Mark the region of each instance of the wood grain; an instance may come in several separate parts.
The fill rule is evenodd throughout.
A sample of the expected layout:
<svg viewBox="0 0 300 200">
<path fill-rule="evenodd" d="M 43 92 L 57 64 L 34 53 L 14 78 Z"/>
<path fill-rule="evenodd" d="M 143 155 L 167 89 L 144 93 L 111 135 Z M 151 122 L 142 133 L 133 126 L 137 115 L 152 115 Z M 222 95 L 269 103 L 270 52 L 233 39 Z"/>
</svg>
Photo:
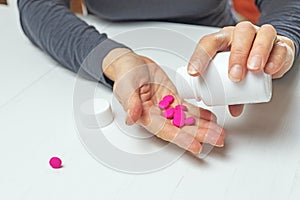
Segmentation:
<svg viewBox="0 0 300 200">
<path fill-rule="evenodd" d="M 71 0 L 70 3 L 70 9 L 75 13 L 77 13 L 82 14 L 83 12 L 83 0 Z"/>
<path fill-rule="evenodd" d="M 7 5 L 7 0 L 0 0 L 0 4 L 3 4 Z"/>
</svg>

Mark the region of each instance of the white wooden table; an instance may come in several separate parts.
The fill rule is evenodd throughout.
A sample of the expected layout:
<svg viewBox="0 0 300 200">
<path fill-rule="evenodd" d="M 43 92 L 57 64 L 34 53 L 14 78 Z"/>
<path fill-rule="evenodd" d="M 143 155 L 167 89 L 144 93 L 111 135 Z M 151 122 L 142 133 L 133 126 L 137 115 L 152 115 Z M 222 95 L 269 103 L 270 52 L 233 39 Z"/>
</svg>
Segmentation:
<svg viewBox="0 0 300 200">
<path fill-rule="evenodd" d="M 242 117 L 234 119 L 226 115 L 225 126 L 228 134 L 225 148 L 215 149 L 204 159 L 200 160 L 188 154 L 184 154 L 173 164 L 155 172 L 139 174 L 123 173 L 112 169 L 100 163 L 89 154 L 78 136 L 74 115 L 73 100 L 74 89 L 77 80 L 76 75 L 64 69 L 32 45 L 24 35 L 20 28 L 16 6 L 13 2 L 10 7 L 0 6 L 0 70 L 0 175 L 0 199 L 125 199 L 220 199 L 288 199 L 295 200 L 300 198 L 300 103 L 299 62 L 295 63 L 294 69 L 282 79 L 273 82 L 273 98 L 271 103 L 247 106 Z M 179 47 L 190 47 L 180 52 L 186 56 L 190 55 L 194 47 L 192 42 L 187 45 L 180 42 L 172 44 L 165 41 L 172 40 L 167 36 L 170 32 L 174 40 L 178 35 L 185 35 L 195 42 L 205 34 L 213 32 L 213 28 L 161 23 L 134 23 L 110 24 L 91 17 L 84 17 L 86 21 L 106 32 L 109 36 L 135 48 L 141 53 L 152 58 L 162 65 L 176 67 L 184 65 L 186 61 L 175 54 Z M 58 170 L 51 169 L 47 162 L 53 154 L 62 157 L 64 167 Z M 111 99 L 111 92 L 99 85 L 95 96 Z M 127 143 L 123 139 L 118 141 L 118 137 L 110 137 L 112 143 L 118 144 Z M 160 45 L 169 49 L 169 52 L 157 50 Z M 137 37 L 144 32 L 146 40 Z M 162 39 L 156 44 L 157 36 Z M 153 48 L 146 48 L 153 42 Z M 143 31 L 149 30 L 148 34 Z"/>
</svg>

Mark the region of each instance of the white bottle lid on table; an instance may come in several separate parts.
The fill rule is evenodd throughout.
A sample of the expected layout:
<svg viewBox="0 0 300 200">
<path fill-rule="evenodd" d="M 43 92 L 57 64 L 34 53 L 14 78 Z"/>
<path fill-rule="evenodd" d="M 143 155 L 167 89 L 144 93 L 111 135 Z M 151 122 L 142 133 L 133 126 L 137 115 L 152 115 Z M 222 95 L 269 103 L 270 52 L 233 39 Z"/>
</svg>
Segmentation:
<svg viewBox="0 0 300 200">
<path fill-rule="evenodd" d="M 98 98 L 94 98 L 96 99 L 91 99 L 84 102 L 80 107 L 80 118 L 83 125 L 88 128 L 101 128 L 106 126 L 110 124 L 113 120 L 113 116 L 110 104 L 106 99 Z"/>
</svg>

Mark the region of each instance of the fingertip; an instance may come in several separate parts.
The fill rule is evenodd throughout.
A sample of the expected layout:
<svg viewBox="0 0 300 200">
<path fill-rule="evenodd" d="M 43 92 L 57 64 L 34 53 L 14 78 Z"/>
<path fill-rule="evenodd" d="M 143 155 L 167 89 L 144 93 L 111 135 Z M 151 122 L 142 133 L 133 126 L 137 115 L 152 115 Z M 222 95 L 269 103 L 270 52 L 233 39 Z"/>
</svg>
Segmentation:
<svg viewBox="0 0 300 200">
<path fill-rule="evenodd" d="M 262 62 L 262 57 L 259 55 L 253 55 L 255 56 L 251 56 L 247 64 L 247 69 L 250 71 L 256 72 L 260 70 L 261 70 Z"/>
<path fill-rule="evenodd" d="M 236 83 L 242 81 L 243 77 L 243 68 L 240 64 L 236 64 L 232 66 L 229 70 L 229 74 L 228 74 L 231 81 L 236 82 Z"/>
<path fill-rule="evenodd" d="M 188 74 L 192 76 L 199 76 L 200 74 L 198 70 L 196 69 L 195 68 L 193 65 L 189 65 L 188 68 Z"/>
<path fill-rule="evenodd" d="M 128 125 L 132 125 L 136 123 L 138 121 L 142 114 L 142 105 L 140 104 L 135 104 L 133 108 L 128 110 L 127 114 L 126 123 Z"/>
<path fill-rule="evenodd" d="M 200 111 L 200 115 L 202 119 L 209 120 L 207 121 L 217 122 L 217 116 L 213 113 L 210 111 L 205 109 L 201 109 Z"/>
<path fill-rule="evenodd" d="M 132 121 L 131 117 L 127 116 L 126 119 L 125 124 L 126 122 L 126 125 L 130 126 L 134 124 L 133 119 Z"/>
<path fill-rule="evenodd" d="M 211 116 L 211 121 L 216 123 L 217 121 L 217 117 L 213 112 Z"/>
<path fill-rule="evenodd" d="M 127 114 L 125 122 L 127 126 L 128 124 L 130 126 L 134 124 L 135 122 L 132 117 L 131 114 L 130 109 L 129 111 L 128 109 Z"/>
<path fill-rule="evenodd" d="M 189 146 L 188 151 L 196 155 L 200 153 L 201 153 L 202 149 L 202 146 L 199 142 L 195 141 L 190 145 L 190 148 Z"/>
<path fill-rule="evenodd" d="M 224 142 L 225 138 L 220 136 L 217 141 L 215 145 L 217 147 L 223 147 L 225 142 L 225 140 Z"/>
<path fill-rule="evenodd" d="M 194 63 L 196 62 L 194 61 L 192 62 L 188 65 L 188 66 L 187 70 L 189 75 L 194 76 L 199 76 L 200 74 L 200 67 L 198 67 L 198 63 Z"/>
<path fill-rule="evenodd" d="M 244 105 L 231 105 L 233 106 L 229 106 L 229 109 L 230 113 L 233 117 L 237 117 L 241 115 L 243 111 L 244 107 Z"/>
</svg>

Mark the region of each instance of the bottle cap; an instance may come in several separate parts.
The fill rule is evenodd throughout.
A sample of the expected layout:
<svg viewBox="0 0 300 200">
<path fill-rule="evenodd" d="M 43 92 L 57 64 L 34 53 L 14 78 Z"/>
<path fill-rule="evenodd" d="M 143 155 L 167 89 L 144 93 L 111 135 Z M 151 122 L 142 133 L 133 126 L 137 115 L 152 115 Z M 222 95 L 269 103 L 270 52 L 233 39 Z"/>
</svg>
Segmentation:
<svg viewBox="0 0 300 200">
<path fill-rule="evenodd" d="M 113 116 L 110 104 L 109 103 L 106 99 L 98 98 L 94 98 L 96 99 L 91 99 L 86 101 L 82 104 L 80 108 L 81 114 L 80 119 L 84 126 L 88 128 L 101 128 L 106 126 L 110 124 L 113 120 Z"/>
</svg>

